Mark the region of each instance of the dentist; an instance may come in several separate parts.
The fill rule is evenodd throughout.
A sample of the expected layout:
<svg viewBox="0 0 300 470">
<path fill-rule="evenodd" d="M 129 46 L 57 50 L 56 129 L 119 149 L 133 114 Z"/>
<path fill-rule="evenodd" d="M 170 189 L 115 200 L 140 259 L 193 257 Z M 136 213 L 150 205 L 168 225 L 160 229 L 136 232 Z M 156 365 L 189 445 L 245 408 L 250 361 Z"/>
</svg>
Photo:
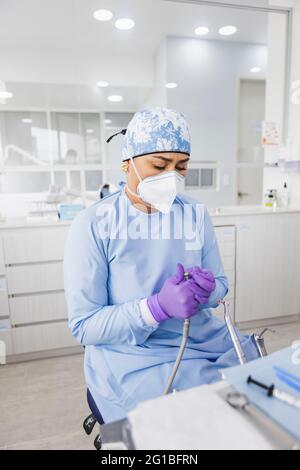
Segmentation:
<svg viewBox="0 0 300 470">
<path fill-rule="evenodd" d="M 85 348 L 85 375 L 88 388 L 105 422 L 121 419 L 140 402 L 161 395 L 174 365 L 182 337 L 183 320 L 189 318 L 191 322 L 188 343 L 173 386 L 180 390 L 220 380 L 220 370 L 238 363 L 225 323 L 213 316 L 213 310 L 227 293 L 228 287 L 212 223 L 204 205 L 182 194 L 191 151 L 189 126 L 183 115 L 175 110 L 155 108 L 136 113 L 130 123 L 124 137 L 122 168 L 127 177 L 116 192 L 104 198 L 79 214 L 71 225 L 65 247 L 64 268 L 65 291 L 69 314 L 69 325 L 74 336 Z M 238 334 L 248 360 L 257 358 L 257 351 L 250 338 Z M 190 280 L 184 281 L 184 271 L 190 271 Z"/>
</svg>

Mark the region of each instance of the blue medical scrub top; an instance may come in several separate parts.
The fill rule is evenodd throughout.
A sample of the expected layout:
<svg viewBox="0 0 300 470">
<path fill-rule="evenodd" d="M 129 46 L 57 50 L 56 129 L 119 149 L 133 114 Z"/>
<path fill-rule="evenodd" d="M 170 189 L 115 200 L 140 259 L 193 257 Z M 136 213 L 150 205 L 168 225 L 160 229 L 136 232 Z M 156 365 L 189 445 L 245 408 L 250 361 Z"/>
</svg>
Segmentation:
<svg viewBox="0 0 300 470">
<path fill-rule="evenodd" d="M 207 305 L 199 307 L 199 311 L 191 320 L 190 333 L 184 357 L 173 385 L 177 391 L 217 381 L 221 378 L 220 370 L 238 363 L 225 323 L 213 315 L 212 310 L 227 293 L 228 287 L 213 227 L 207 210 L 204 205 L 182 195 L 177 196 L 172 207 L 172 216 L 157 212 L 149 214 L 140 211 L 133 206 L 124 191 L 124 183 L 119 190 L 82 211 L 72 223 L 66 241 L 64 261 L 64 283 L 69 316 L 69 325 L 74 336 L 85 349 L 85 374 L 87 385 L 105 421 L 108 422 L 124 418 L 139 402 L 161 396 L 174 364 L 182 338 L 183 321 L 171 319 L 155 325 L 149 325 L 142 316 L 140 301 L 158 292 L 167 278 L 175 274 L 178 262 L 187 269 L 196 265 L 214 272 L 217 286 Z M 250 337 L 239 335 L 248 360 L 257 358 L 257 351 Z"/>
</svg>

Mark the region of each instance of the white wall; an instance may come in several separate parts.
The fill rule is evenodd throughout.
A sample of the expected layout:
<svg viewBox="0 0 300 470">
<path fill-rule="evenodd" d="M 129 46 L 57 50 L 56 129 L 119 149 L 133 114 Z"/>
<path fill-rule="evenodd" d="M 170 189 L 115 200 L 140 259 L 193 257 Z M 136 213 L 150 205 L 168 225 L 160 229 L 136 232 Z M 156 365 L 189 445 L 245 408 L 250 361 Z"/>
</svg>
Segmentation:
<svg viewBox="0 0 300 470">
<path fill-rule="evenodd" d="M 168 90 L 167 101 L 168 105 L 183 112 L 191 124 L 192 136 L 192 160 L 199 161 L 219 161 L 221 165 L 220 178 L 220 193 L 211 191 L 198 191 L 192 195 L 204 200 L 209 206 L 232 205 L 236 203 L 236 174 L 234 166 L 237 158 L 237 94 L 239 78 L 254 78 L 250 71 L 252 66 L 262 66 L 262 72 L 255 78 L 265 78 L 267 63 L 267 46 L 221 41 L 172 37 L 167 39 L 167 81 L 178 83 L 178 89 Z"/>
<path fill-rule="evenodd" d="M 102 79 L 108 80 L 112 87 L 141 86 L 147 87 L 153 85 L 153 79 L 152 62 L 151 57 L 141 56 L 124 56 L 120 55 L 106 56 L 101 55 L 101 61 L 97 54 L 93 53 L 52 50 L 42 52 L 33 50 L 18 50 L 0 49 L 1 59 L 1 80 L 15 82 L 51 83 L 60 84 L 87 84 L 92 85 Z"/>
<path fill-rule="evenodd" d="M 292 98 L 294 91 L 292 88 L 293 83 L 300 80 L 300 4 L 299 0 L 270 0 L 270 4 L 280 6 L 293 7 L 293 25 L 292 48 L 291 76 L 290 91 L 290 105 L 289 114 L 286 118 L 288 121 L 288 137 L 293 138 L 298 137 L 300 140 L 300 104 L 293 103 Z M 264 190 L 271 188 L 281 190 L 286 181 L 290 191 L 292 205 L 300 205 L 300 174 L 290 174 L 282 173 L 280 169 L 265 169 L 264 176 Z M 269 98 L 267 102 L 267 115 L 271 120 L 278 119 L 278 113 L 281 109 L 284 96 L 276 74 L 272 74 L 267 85 Z M 277 34 L 277 27 L 272 18 L 271 19 L 269 34 L 273 39 L 270 45 L 272 49 L 270 53 L 270 65 L 273 69 L 282 65 L 278 62 L 277 47 L 280 47 L 276 40 Z"/>
<path fill-rule="evenodd" d="M 153 59 L 153 66 L 154 86 L 145 103 L 144 104 L 144 108 L 153 107 L 162 107 L 167 106 L 167 94 L 165 85 L 167 80 L 167 63 L 166 52 L 167 54 L 166 46 L 166 42 L 167 41 L 163 40 L 160 45 Z"/>
</svg>

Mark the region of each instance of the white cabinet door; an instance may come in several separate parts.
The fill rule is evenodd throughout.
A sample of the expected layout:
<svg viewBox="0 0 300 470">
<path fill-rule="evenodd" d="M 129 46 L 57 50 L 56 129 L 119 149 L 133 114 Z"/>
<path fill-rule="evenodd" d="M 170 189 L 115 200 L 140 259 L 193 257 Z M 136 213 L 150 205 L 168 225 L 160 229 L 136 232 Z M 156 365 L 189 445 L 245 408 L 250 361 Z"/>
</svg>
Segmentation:
<svg viewBox="0 0 300 470">
<path fill-rule="evenodd" d="M 8 267 L 7 270 L 7 275 L 8 291 L 9 295 L 44 292 L 59 290 L 63 290 L 63 262 L 52 262 L 54 263 L 25 265 Z"/>
<path fill-rule="evenodd" d="M 3 237 L 5 257 L 5 264 L 21 264 L 34 262 L 53 261 L 63 260 L 64 245 L 69 226 L 60 226 L 62 227 L 32 228 L 25 228 L 12 231 Z"/>
<path fill-rule="evenodd" d="M 39 325 L 34 325 L 12 328 L 11 333 L 12 331 L 13 350 L 14 354 L 20 354 L 43 351 L 69 347 L 79 345 L 72 336 L 71 332 L 66 322 L 58 322 L 54 323 Z"/>
<path fill-rule="evenodd" d="M 2 360 L 7 356 L 11 354 L 12 354 L 12 344 L 11 329 L 7 329 L 9 330 L 0 330 L 0 356 L 2 359 L 0 362 L 6 362 Z"/>
<path fill-rule="evenodd" d="M 299 253 L 300 213 L 287 213 L 285 214 L 272 214 L 240 218 L 237 228 L 237 268 L 236 291 L 236 322 L 245 322 L 300 314 L 300 258 Z"/>
<path fill-rule="evenodd" d="M 9 302 L 11 317 L 11 321 L 12 325 L 16 325 L 34 323 L 58 320 L 67 318 L 67 307 L 64 292 L 51 293 L 30 295 L 24 295 L 17 297 L 10 298 Z"/>
</svg>

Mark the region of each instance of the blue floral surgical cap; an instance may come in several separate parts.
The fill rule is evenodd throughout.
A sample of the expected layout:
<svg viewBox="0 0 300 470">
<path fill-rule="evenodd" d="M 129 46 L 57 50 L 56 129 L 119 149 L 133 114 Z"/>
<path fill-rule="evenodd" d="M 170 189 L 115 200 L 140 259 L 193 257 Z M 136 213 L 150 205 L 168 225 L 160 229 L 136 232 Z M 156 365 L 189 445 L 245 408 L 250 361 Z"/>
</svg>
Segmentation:
<svg viewBox="0 0 300 470">
<path fill-rule="evenodd" d="M 174 110 L 165 108 L 156 108 L 152 109 L 147 109 L 137 112 L 129 123 L 125 137 L 122 152 L 123 161 L 132 158 L 153 153 L 164 152 L 176 152 L 190 155 L 191 149 L 191 142 L 189 126 L 183 114 Z"/>
</svg>

